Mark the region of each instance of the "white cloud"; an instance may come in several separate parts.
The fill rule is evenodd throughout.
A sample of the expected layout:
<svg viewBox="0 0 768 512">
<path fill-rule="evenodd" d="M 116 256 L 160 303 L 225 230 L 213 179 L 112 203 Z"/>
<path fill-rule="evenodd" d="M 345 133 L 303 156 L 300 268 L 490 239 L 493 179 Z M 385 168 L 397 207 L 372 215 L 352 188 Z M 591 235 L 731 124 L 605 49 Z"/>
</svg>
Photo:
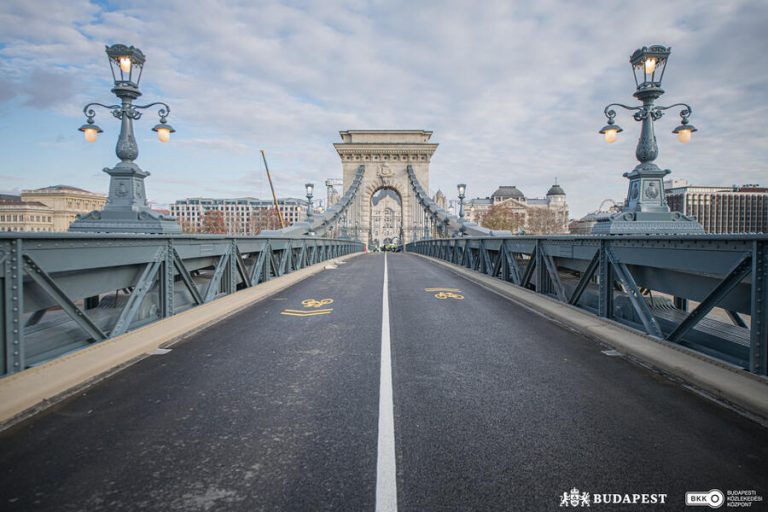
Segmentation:
<svg viewBox="0 0 768 512">
<path fill-rule="evenodd" d="M 627 58 L 635 47 L 660 42 L 673 47 L 662 103 L 685 101 L 694 105 L 693 123 L 700 129 L 693 143 L 680 147 L 670 133 L 678 120 L 672 111 L 657 123 L 661 166 L 673 169 L 673 175 L 704 183 L 765 182 L 768 148 L 764 126 L 768 72 L 764 62 L 763 28 L 768 20 L 768 5 L 761 1 L 645 2 L 641 16 L 635 4 L 612 2 L 462 2 L 255 2 L 239 3 L 204 1 L 137 1 L 120 10 L 105 11 L 102 7 L 80 0 L 76 2 L 7 2 L 0 14 L 0 102 L 23 94 L 38 106 L 76 115 L 85 98 L 107 98 L 108 82 L 103 45 L 121 41 L 141 47 L 148 56 L 142 85 L 147 96 L 171 102 L 177 155 L 194 148 L 232 154 L 231 175 L 237 178 L 262 147 L 269 149 L 290 193 L 299 194 L 304 181 L 338 175 L 341 167 L 331 145 L 340 129 L 381 128 L 421 128 L 433 130 L 440 146 L 433 160 L 430 187 L 454 193 L 456 182 L 467 180 L 471 195 L 486 196 L 501 184 L 516 184 L 529 195 L 543 195 L 556 177 L 566 190 L 574 214 L 597 208 L 604 197 L 622 198 L 627 184 L 620 174 L 634 166 L 633 146 L 639 127 L 628 115 L 620 114 L 624 139 L 610 147 L 602 144 L 596 132 L 604 123 L 602 107 L 612 101 L 632 103 L 633 80 Z M 57 95 L 39 85 L 41 73 L 52 73 L 71 84 Z M 190 184 L 157 188 L 166 194 L 201 195 Z M 207 189 L 233 190 L 212 175 L 193 183 Z"/>
</svg>

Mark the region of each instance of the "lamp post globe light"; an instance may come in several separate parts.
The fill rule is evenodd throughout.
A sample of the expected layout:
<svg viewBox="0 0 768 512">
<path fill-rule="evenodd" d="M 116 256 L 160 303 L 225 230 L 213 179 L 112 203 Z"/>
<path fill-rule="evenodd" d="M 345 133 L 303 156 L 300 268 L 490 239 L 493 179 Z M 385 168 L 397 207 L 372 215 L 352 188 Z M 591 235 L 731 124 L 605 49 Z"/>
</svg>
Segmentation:
<svg viewBox="0 0 768 512">
<path fill-rule="evenodd" d="M 633 116 L 636 121 L 642 122 L 641 131 L 635 154 L 639 164 L 631 171 L 623 174 L 629 181 L 628 194 L 622 211 L 608 218 L 601 219 L 593 226 L 592 234 L 704 234 L 703 227 L 694 219 L 677 212 L 671 212 L 667 204 L 663 180 L 672 171 L 659 168 L 654 162 L 658 155 L 658 148 L 654 131 L 654 122 L 662 117 L 666 110 L 681 106 L 681 124 L 673 130 L 682 144 L 689 142 L 692 133 L 698 130 L 688 121 L 693 109 L 685 103 L 678 103 L 668 106 L 659 106 L 654 103 L 665 92 L 661 86 L 671 49 L 660 45 L 654 45 L 636 50 L 630 58 L 636 84 L 635 97 L 642 102 L 642 106 L 629 106 L 617 103 L 610 104 L 603 109 L 608 123 L 598 132 L 604 135 L 606 142 L 613 143 L 623 129 L 615 123 L 616 112 L 612 107 L 619 107 L 634 112 Z"/>
<path fill-rule="evenodd" d="M 94 102 L 85 106 L 83 110 L 87 122 L 79 128 L 88 142 L 95 142 L 99 133 L 104 132 L 94 121 L 96 106 L 106 109 L 122 123 L 116 146 L 116 154 L 120 161 L 112 168 L 103 168 L 104 172 L 110 175 L 110 185 L 107 203 L 102 211 L 93 211 L 76 219 L 68 230 L 75 232 L 148 233 L 181 233 L 181 229 L 175 218 L 152 211 L 147 203 L 144 180 L 150 173 L 141 169 L 135 162 L 139 153 L 133 129 L 133 121 L 142 118 L 142 110 L 158 106 L 159 123 L 152 128 L 161 142 L 168 142 L 171 133 L 176 131 L 166 122 L 171 109 L 166 103 L 156 102 L 145 105 L 132 104 L 141 94 L 139 87 L 146 56 L 137 48 L 120 44 L 106 47 L 106 52 L 113 76 L 114 86 L 111 91 L 120 100 L 120 104 L 106 105 Z"/>
</svg>

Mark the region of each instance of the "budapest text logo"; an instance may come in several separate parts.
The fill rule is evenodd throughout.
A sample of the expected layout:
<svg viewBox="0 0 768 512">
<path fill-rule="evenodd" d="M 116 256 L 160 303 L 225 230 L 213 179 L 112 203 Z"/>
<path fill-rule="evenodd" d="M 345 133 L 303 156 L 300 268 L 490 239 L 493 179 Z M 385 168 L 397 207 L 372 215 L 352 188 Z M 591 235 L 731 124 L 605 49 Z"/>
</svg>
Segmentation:
<svg viewBox="0 0 768 512">
<path fill-rule="evenodd" d="M 665 504 L 667 499 L 668 494 L 658 493 L 634 493 L 630 494 L 608 493 L 596 493 L 580 492 L 577 488 L 573 488 L 570 492 L 566 492 L 561 495 L 560 507 L 591 507 L 592 505 L 617 504 L 625 505 L 646 504 Z"/>
</svg>

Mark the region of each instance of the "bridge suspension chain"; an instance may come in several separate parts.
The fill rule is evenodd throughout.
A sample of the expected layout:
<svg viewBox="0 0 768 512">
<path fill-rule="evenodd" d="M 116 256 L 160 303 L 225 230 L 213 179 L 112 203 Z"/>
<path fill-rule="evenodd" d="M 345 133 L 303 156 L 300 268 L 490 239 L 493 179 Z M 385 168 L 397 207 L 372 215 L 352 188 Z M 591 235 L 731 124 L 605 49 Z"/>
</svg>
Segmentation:
<svg viewBox="0 0 768 512">
<path fill-rule="evenodd" d="M 463 221 L 456 216 L 451 214 L 437 205 L 423 188 L 415 174 L 412 166 L 408 164 L 407 169 L 408 176 L 412 190 L 416 200 L 423 210 L 428 219 L 435 225 L 441 227 L 442 236 L 448 237 L 461 236 L 465 235 L 472 236 L 511 236 L 511 233 L 507 231 L 493 231 L 468 221 Z"/>
</svg>

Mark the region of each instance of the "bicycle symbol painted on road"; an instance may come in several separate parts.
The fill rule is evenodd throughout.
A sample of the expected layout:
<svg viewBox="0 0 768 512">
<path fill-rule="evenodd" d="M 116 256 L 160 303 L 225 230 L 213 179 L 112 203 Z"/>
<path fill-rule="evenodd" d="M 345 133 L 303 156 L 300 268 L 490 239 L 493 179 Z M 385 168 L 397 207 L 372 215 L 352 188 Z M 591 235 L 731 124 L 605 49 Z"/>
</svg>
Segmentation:
<svg viewBox="0 0 768 512">
<path fill-rule="evenodd" d="M 439 292 L 435 294 L 434 293 L 434 297 L 438 299 L 444 300 L 449 298 L 457 300 L 463 300 L 465 296 L 452 292 Z"/>
<path fill-rule="evenodd" d="M 327 298 L 319 300 L 310 298 L 312 299 L 306 299 L 301 302 L 304 307 L 314 308 L 318 308 L 330 304 L 334 302 L 332 298 Z"/>
</svg>

